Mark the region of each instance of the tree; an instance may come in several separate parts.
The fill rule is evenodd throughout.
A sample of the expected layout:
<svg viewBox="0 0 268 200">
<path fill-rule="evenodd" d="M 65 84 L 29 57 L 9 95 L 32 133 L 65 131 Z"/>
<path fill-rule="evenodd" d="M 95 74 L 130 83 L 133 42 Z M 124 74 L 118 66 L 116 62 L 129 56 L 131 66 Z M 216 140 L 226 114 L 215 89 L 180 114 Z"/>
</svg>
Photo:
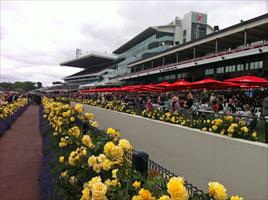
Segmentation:
<svg viewBox="0 0 268 200">
<path fill-rule="evenodd" d="M 4 88 L 6 90 L 20 89 L 22 89 L 26 91 L 30 91 L 31 90 L 36 89 L 35 83 L 33 82 L 28 81 L 20 82 L 16 81 L 18 82 L 12 83 L 8 82 L 4 82 L 0 83 L 0 87 Z"/>
</svg>

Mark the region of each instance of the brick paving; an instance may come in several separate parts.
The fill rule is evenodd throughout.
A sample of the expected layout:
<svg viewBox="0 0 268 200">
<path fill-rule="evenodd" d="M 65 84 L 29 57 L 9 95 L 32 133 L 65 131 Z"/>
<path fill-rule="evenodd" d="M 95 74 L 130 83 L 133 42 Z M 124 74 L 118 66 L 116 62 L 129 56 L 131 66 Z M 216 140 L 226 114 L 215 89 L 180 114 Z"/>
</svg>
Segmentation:
<svg viewBox="0 0 268 200">
<path fill-rule="evenodd" d="M 0 200 L 36 200 L 40 199 L 38 182 L 40 165 L 42 156 L 42 139 L 39 133 L 38 124 L 38 112 L 39 106 L 29 106 L 25 112 L 13 123 L 11 127 L 0 139 Z"/>
</svg>

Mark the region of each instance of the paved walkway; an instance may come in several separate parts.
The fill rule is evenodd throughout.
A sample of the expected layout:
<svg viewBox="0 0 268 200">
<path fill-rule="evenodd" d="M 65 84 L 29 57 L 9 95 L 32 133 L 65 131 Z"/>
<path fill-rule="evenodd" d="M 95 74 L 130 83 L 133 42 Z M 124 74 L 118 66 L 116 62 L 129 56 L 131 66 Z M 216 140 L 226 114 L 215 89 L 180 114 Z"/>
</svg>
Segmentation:
<svg viewBox="0 0 268 200">
<path fill-rule="evenodd" d="M 39 172 L 40 164 L 42 156 L 42 143 L 41 136 L 38 129 L 38 106 L 30 106 L 16 121 L 6 133 L 0 139 L 0 200 L 36 200 L 40 199 L 39 194 L 39 188 L 38 184 Z"/>
</svg>

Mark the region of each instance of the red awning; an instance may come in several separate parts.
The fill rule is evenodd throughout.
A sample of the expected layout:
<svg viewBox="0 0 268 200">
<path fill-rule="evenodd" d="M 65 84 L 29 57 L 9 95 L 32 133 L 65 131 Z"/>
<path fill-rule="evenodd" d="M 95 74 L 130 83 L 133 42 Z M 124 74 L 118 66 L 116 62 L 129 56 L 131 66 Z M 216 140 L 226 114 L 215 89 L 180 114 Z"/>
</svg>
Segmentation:
<svg viewBox="0 0 268 200">
<path fill-rule="evenodd" d="M 234 87 L 240 87 L 240 85 L 239 84 L 224 82 L 219 81 L 212 79 L 208 78 L 210 79 L 206 79 L 194 82 L 191 83 L 191 88 L 194 89 L 204 89 L 202 88 L 211 89 L 222 89 Z"/>
<path fill-rule="evenodd" d="M 179 80 L 173 83 L 168 86 L 167 90 L 172 91 L 182 89 L 187 89 L 191 87 L 191 83 L 184 80 Z"/>
<path fill-rule="evenodd" d="M 236 83 L 245 84 L 251 86 L 257 86 L 268 87 L 268 81 L 264 78 L 262 78 L 254 76 L 242 76 L 240 77 L 233 78 L 229 79 L 226 79 L 225 82 L 229 82 Z"/>
</svg>

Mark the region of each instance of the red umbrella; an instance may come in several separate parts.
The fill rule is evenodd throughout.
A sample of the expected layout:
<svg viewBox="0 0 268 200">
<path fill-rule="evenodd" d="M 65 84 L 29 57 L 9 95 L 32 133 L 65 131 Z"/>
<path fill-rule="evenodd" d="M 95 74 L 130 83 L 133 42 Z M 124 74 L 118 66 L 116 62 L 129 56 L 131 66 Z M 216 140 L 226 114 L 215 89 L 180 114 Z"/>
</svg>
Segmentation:
<svg viewBox="0 0 268 200">
<path fill-rule="evenodd" d="M 170 85 L 171 84 L 167 82 L 164 82 L 150 86 L 155 89 L 160 89 L 161 91 L 165 91 Z"/>
<path fill-rule="evenodd" d="M 179 80 L 169 85 L 167 89 L 171 91 L 173 90 L 184 89 L 190 88 L 191 84 L 191 83 L 184 80 Z"/>
<path fill-rule="evenodd" d="M 152 92 L 162 92 L 163 90 L 163 88 L 155 86 L 155 84 L 150 83 L 152 84 L 143 85 L 142 88 L 143 91 Z"/>
<path fill-rule="evenodd" d="M 216 79 L 207 78 L 209 79 L 206 79 L 194 82 L 191 83 L 191 88 L 196 89 L 206 88 L 209 89 L 222 89 L 232 87 L 240 87 L 240 85 L 239 84 L 223 82 L 215 80 Z"/>
<path fill-rule="evenodd" d="M 226 79 L 225 82 L 230 82 L 234 83 L 247 84 L 253 86 L 261 86 L 268 87 L 268 81 L 264 78 L 262 78 L 254 76 L 242 76 L 240 77 L 233 78 L 229 79 Z"/>
</svg>

